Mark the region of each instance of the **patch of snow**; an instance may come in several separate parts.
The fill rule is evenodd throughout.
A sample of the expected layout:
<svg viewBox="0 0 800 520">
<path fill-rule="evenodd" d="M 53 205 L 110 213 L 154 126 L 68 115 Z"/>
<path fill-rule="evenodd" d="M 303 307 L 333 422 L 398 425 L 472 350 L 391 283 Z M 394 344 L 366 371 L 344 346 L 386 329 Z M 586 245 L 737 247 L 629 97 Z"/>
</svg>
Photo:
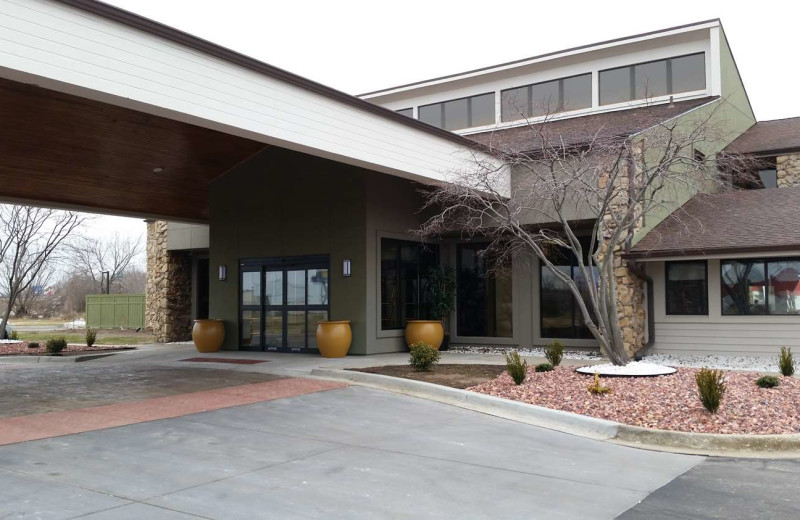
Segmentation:
<svg viewBox="0 0 800 520">
<path fill-rule="evenodd" d="M 523 347 L 519 348 L 505 347 L 481 346 L 453 346 L 446 352 L 472 354 L 505 354 L 515 349 L 521 356 L 540 357 L 545 357 L 544 349 L 540 347 Z M 565 359 L 592 360 L 603 359 L 599 352 L 591 351 L 573 351 L 565 349 L 564 354 Z"/>
<path fill-rule="evenodd" d="M 644 376 L 652 376 L 667 375 L 675 373 L 676 369 L 672 367 L 641 361 L 633 361 L 623 366 L 619 366 L 611 364 L 592 365 L 575 369 L 579 373 L 592 375 L 596 373 L 602 376 L 629 376 L 633 377 Z"/>
<path fill-rule="evenodd" d="M 690 368 L 703 368 L 763 372 L 778 372 L 777 355 L 773 358 L 762 356 L 734 356 L 712 355 L 697 355 L 654 354 L 644 357 L 648 362 Z"/>
<path fill-rule="evenodd" d="M 82 319 L 78 319 L 73 321 L 67 322 L 63 324 L 64 328 L 69 329 L 81 329 L 86 328 L 86 321 Z"/>
<path fill-rule="evenodd" d="M 12 344 L 21 343 L 21 340 L 5 339 L 0 339 L 0 344 Z"/>
</svg>

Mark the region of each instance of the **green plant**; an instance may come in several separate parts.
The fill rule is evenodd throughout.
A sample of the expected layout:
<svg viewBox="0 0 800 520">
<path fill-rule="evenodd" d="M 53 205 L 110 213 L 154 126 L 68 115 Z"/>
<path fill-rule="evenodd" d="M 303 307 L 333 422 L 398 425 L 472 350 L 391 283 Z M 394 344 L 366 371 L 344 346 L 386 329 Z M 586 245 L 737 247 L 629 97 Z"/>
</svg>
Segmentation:
<svg viewBox="0 0 800 520">
<path fill-rule="evenodd" d="M 439 361 L 440 357 L 439 351 L 430 345 L 420 341 L 415 343 L 410 346 L 410 356 L 409 363 L 416 371 L 424 371 L 428 370 Z"/>
<path fill-rule="evenodd" d="M 559 340 L 555 340 L 544 348 L 544 352 L 545 356 L 551 365 L 555 366 L 559 366 L 563 358 L 564 347 Z"/>
<path fill-rule="evenodd" d="M 538 372 L 543 372 L 552 371 L 554 368 L 552 364 L 550 363 L 542 363 L 535 366 L 535 371 Z"/>
<path fill-rule="evenodd" d="M 759 377 L 756 381 L 757 385 L 762 388 L 773 388 L 779 386 L 780 382 L 779 378 L 775 376 L 766 375 Z"/>
<path fill-rule="evenodd" d="M 611 388 L 607 386 L 601 384 L 599 374 L 595 371 L 594 377 L 592 383 L 589 384 L 587 388 L 590 393 L 597 395 L 603 395 L 611 392 Z"/>
<path fill-rule="evenodd" d="M 27 348 L 32 349 L 39 348 L 40 346 L 41 345 L 37 342 L 30 342 L 29 344 L 28 342 Z"/>
<path fill-rule="evenodd" d="M 784 346 L 785 347 L 781 347 L 781 351 L 778 363 L 781 374 L 788 377 L 792 376 L 795 372 L 795 363 L 791 349 Z"/>
<path fill-rule="evenodd" d="M 19 336 L 17 331 L 12 331 L 9 337 L 9 339 L 14 340 L 19 340 Z"/>
<path fill-rule="evenodd" d="M 60 338 L 52 338 L 47 340 L 46 345 L 46 349 L 47 353 L 52 354 L 58 354 L 67 347 L 67 341 L 62 337 Z"/>
<path fill-rule="evenodd" d="M 92 347 L 96 340 L 97 335 L 97 331 L 94 329 L 89 328 L 91 329 L 87 329 L 85 338 L 86 340 L 86 344 L 88 347 Z"/>
<path fill-rule="evenodd" d="M 714 413 L 718 411 L 721 401 L 726 389 L 723 373 L 719 370 L 711 370 L 703 367 L 696 375 L 696 380 L 702 404 L 709 412 Z"/>
<path fill-rule="evenodd" d="M 522 359 L 517 351 L 513 351 L 505 355 L 507 370 L 510 376 L 514 381 L 516 385 L 522 384 L 525 380 L 527 368 L 527 361 Z"/>
</svg>

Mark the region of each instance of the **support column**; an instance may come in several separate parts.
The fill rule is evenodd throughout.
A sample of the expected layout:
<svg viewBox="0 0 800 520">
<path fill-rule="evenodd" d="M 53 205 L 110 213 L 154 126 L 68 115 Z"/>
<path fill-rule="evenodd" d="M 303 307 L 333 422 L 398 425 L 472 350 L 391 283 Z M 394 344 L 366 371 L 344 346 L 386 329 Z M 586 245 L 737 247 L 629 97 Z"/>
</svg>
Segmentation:
<svg viewBox="0 0 800 520">
<path fill-rule="evenodd" d="M 167 246 L 167 221 L 147 221 L 147 275 L 145 308 L 146 320 L 146 327 L 152 331 L 158 342 L 186 341 L 190 339 L 192 322 L 191 310 L 192 286 L 192 267 L 190 253 L 182 251 L 168 251 Z"/>
</svg>

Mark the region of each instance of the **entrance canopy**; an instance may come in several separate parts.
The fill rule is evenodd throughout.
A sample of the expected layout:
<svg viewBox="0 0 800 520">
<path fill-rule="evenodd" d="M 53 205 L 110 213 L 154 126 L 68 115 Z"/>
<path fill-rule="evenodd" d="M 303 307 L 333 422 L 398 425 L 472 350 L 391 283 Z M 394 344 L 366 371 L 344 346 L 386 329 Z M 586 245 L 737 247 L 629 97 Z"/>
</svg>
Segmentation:
<svg viewBox="0 0 800 520">
<path fill-rule="evenodd" d="M 460 169 L 477 154 L 479 159 L 491 160 L 474 142 L 385 109 L 128 12 L 91 0 L 27 0 L 23 2 L 0 0 L 0 17 L 3 35 L 0 47 L 0 119 L 3 125 L 3 138 L 0 142 L 0 196 L 5 200 L 112 213 L 198 222 L 208 221 L 208 182 L 267 146 L 277 146 L 422 182 L 445 181 L 448 172 Z"/>
</svg>

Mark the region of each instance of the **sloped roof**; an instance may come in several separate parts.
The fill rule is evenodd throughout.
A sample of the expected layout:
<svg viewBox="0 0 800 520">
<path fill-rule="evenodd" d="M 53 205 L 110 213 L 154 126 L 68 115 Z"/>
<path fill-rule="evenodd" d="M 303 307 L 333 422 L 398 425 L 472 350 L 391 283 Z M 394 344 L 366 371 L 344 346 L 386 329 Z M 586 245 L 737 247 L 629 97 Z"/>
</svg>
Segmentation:
<svg viewBox="0 0 800 520">
<path fill-rule="evenodd" d="M 772 152 L 781 152 L 800 151 L 800 117 L 790 118 L 757 122 L 725 148 L 726 152 L 745 154 L 766 154 Z"/>
<path fill-rule="evenodd" d="M 551 120 L 545 123 L 536 124 L 466 135 L 466 137 L 493 148 L 511 152 L 531 152 L 541 149 L 541 139 L 538 129 L 543 128 L 542 132 L 550 143 L 563 143 L 568 146 L 576 146 L 590 142 L 596 135 L 603 138 L 626 137 L 642 131 L 680 115 L 692 109 L 716 100 L 719 96 L 708 96 L 697 99 L 633 108 L 583 116 Z"/>
<path fill-rule="evenodd" d="M 655 227 L 632 248 L 629 257 L 668 257 L 686 255 L 699 255 L 800 250 L 800 214 L 797 210 L 800 205 L 800 187 L 751 190 L 738 190 L 715 194 L 701 194 L 694 197 Z"/>
</svg>

